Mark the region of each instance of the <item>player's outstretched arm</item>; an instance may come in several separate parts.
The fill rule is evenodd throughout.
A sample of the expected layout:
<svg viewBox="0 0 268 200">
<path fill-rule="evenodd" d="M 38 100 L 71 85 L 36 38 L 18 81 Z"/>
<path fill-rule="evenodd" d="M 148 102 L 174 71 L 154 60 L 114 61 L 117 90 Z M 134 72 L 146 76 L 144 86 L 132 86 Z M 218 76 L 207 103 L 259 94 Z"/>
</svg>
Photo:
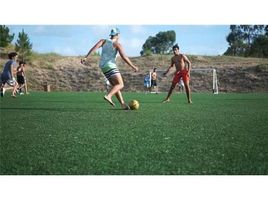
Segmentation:
<svg viewBox="0 0 268 200">
<path fill-rule="evenodd" d="M 105 39 L 102 39 L 94 45 L 89 51 L 86 56 L 82 59 L 81 58 L 81 63 L 84 64 L 87 58 L 90 54 L 94 52 L 99 48 L 105 43 Z"/>
<path fill-rule="evenodd" d="M 164 76 L 168 75 L 167 74 L 174 65 L 173 61 L 171 61 L 171 63 L 167 70 L 163 73 Z"/>
</svg>

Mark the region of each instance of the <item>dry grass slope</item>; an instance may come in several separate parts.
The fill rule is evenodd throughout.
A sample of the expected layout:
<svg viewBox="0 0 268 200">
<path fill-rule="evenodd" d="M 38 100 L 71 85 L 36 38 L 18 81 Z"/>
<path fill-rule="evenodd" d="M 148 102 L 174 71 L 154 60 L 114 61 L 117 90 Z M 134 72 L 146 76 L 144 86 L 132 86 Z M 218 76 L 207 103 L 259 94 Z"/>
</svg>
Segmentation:
<svg viewBox="0 0 268 200">
<path fill-rule="evenodd" d="M 95 56 L 91 57 L 87 65 L 80 64 L 80 57 L 66 57 L 51 53 L 52 54 L 34 54 L 28 67 L 28 83 L 30 90 L 43 90 L 44 84 L 50 84 L 53 91 L 105 91 L 104 79 L 102 74 L 98 67 L 99 56 Z M 268 59 L 235 57 L 227 56 L 202 56 L 190 55 L 188 56 L 192 63 L 194 68 L 213 68 L 217 69 L 217 72 L 219 84 L 219 90 L 222 92 L 268 92 Z M 120 57 L 117 60 L 118 65 L 125 81 L 125 91 L 143 91 L 143 78 L 144 74 L 156 66 L 160 70 L 164 70 L 169 66 L 171 55 L 151 55 L 153 56 L 141 57 L 134 57 L 130 59 L 141 69 L 138 73 L 132 72 L 132 69 L 125 64 Z M 191 85 L 193 91 L 210 91 L 211 79 L 207 80 L 207 77 L 201 73 L 194 74 L 193 72 Z M 170 82 L 168 84 L 160 86 L 168 90 Z M 6 59 L 1 58 L 0 61 L 2 67 Z"/>
</svg>

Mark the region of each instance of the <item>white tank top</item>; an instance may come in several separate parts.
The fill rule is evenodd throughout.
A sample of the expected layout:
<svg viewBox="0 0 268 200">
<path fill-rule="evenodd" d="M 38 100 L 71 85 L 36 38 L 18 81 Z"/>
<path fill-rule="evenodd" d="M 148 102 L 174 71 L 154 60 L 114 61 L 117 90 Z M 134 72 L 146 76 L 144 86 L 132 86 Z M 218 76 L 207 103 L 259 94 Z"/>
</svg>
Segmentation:
<svg viewBox="0 0 268 200">
<path fill-rule="evenodd" d="M 116 65 L 116 61 L 115 61 L 117 53 L 117 51 L 114 47 L 113 45 L 113 41 L 110 39 L 106 39 L 106 40 L 103 46 L 102 45 L 102 50 L 100 62 L 100 68 L 102 68 L 108 65 L 112 65 L 112 66 Z"/>
</svg>

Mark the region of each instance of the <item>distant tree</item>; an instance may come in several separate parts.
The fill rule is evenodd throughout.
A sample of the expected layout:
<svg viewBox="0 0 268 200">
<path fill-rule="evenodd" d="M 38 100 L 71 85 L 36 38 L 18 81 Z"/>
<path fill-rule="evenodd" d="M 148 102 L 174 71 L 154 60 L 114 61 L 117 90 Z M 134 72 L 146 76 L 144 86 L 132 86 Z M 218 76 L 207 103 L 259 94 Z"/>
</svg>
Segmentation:
<svg viewBox="0 0 268 200">
<path fill-rule="evenodd" d="M 142 47 L 143 51 L 144 53 L 144 51 L 149 49 L 150 50 L 154 47 L 156 42 L 154 37 L 150 36 L 149 37 L 145 42 Z"/>
<path fill-rule="evenodd" d="M 153 54 L 152 51 L 153 50 L 147 49 L 143 51 L 142 50 L 142 55 L 145 56 L 151 56 Z"/>
<path fill-rule="evenodd" d="M 158 54 L 162 54 L 169 53 L 171 50 L 176 40 L 176 35 L 175 31 L 171 30 L 172 31 L 161 32 L 157 33 L 155 37 L 149 36 L 149 37 L 145 42 L 142 47 L 142 49 L 141 54 L 145 55 L 145 52 L 149 53 Z"/>
<path fill-rule="evenodd" d="M 268 36 L 268 25 L 266 25 L 265 28 L 265 35 Z"/>
<path fill-rule="evenodd" d="M 156 50 L 156 52 L 159 52 L 160 54 L 169 53 L 172 48 L 173 45 L 176 39 L 176 36 L 175 31 L 169 31 L 165 32 L 159 32 L 156 36 L 156 41 L 158 45 L 155 46 Z"/>
<path fill-rule="evenodd" d="M 263 25 L 231 25 L 230 28 L 231 31 L 226 38 L 226 39 L 229 44 L 229 46 L 227 50 L 224 54 L 224 55 L 243 56 L 251 56 L 253 51 L 252 50 L 252 45 L 257 38 L 265 33 L 265 26 Z"/>
<path fill-rule="evenodd" d="M 268 36 L 264 35 L 260 35 L 260 36 L 256 38 L 252 44 L 250 54 L 250 56 L 259 57 L 261 57 L 268 58 Z"/>
<path fill-rule="evenodd" d="M 24 31 L 23 29 L 22 32 L 19 33 L 17 41 L 15 44 L 15 49 L 19 54 L 22 60 L 26 60 L 29 55 L 31 55 L 32 51 L 32 43 L 30 43 L 30 40 L 28 36 Z"/>
<path fill-rule="evenodd" d="M 253 43 L 254 39 L 260 35 L 263 34 L 264 26 L 262 25 L 240 25 L 239 27 L 241 28 L 242 32 L 242 36 L 243 38 L 249 46 Z"/>
<path fill-rule="evenodd" d="M 9 32 L 9 28 L 4 25 L 0 25 L 0 47 L 5 47 L 9 45 L 12 41 L 14 38 L 14 34 L 10 34 Z"/>
<path fill-rule="evenodd" d="M 242 30 L 242 36 L 246 45 L 245 44 L 246 49 L 245 52 L 245 56 L 250 56 L 251 48 L 251 46 L 255 39 L 262 34 L 263 34 L 264 28 L 264 26 L 262 25 L 240 25 L 240 27 Z"/>
<path fill-rule="evenodd" d="M 239 56 L 244 55 L 245 48 L 243 44 L 243 39 L 242 32 L 239 28 L 239 27 L 235 25 L 231 25 L 230 27 L 231 31 L 227 37 L 226 38 L 227 42 L 228 42 L 230 47 L 228 47 L 227 51 L 223 54 L 226 55 Z"/>
</svg>

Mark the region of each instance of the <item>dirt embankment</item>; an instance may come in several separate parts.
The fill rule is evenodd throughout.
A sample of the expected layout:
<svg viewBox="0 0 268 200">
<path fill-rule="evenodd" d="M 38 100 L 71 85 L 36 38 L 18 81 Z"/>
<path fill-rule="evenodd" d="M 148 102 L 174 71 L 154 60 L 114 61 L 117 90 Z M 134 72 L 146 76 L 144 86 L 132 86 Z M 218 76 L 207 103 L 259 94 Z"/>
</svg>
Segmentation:
<svg viewBox="0 0 268 200">
<path fill-rule="evenodd" d="M 80 63 L 80 57 L 67 57 L 52 55 L 35 57 L 27 67 L 27 73 L 28 83 L 30 90 L 43 90 L 45 84 L 50 84 L 53 91 L 105 91 L 104 78 L 98 67 L 98 63 L 99 57 L 93 56 L 85 66 Z M 219 56 L 188 56 L 192 64 L 193 69 L 216 69 L 219 87 L 219 92 L 268 92 L 268 59 L 250 58 Z M 157 67 L 159 74 L 159 84 L 160 90 L 165 91 L 169 89 L 171 81 L 171 75 L 165 78 L 160 75 L 169 67 L 171 55 L 154 55 L 146 57 L 138 57 L 130 58 L 140 69 L 139 73 L 134 73 L 131 68 L 126 65 L 119 57 L 117 63 L 124 79 L 125 85 L 124 91 L 143 91 L 143 76 L 154 67 Z M 212 90 L 212 71 L 209 72 L 201 70 L 199 71 L 193 70 L 191 74 L 191 87 L 194 92 L 208 92 Z M 6 60 L 0 58 L 0 63 L 2 67 Z"/>
</svg>

